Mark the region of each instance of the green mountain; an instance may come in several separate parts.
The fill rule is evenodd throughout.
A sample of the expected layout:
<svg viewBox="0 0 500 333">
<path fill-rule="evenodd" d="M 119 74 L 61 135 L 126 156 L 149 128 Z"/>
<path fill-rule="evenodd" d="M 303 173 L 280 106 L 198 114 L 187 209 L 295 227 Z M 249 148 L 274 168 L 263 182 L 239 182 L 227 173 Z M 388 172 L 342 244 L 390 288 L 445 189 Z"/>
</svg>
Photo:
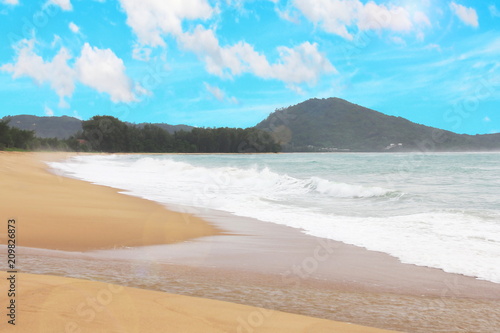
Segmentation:
<svg viewBox="0 0 500 333">
<path fill-rule="evenodd" d="M 9 120 L 9 126 L 23 130 L 33 130 L 38 138 L 51 138 L 66 139 L 76 134 L 77 132 L 82 131 L 82 121 L 73 117 L 64 116 L 58 117 L 54 116 L 50 117 L 41 117 L 30 115 L 5 116 L 2 120 Z M 161 123 L 150 124 L 146 123 L 139 124 L 129 124 L 142 128 L 146 125 L 153 125 L 161 128 L 172 134 L 177 131 L 184 130 L 189 131 L 194 127 L 185 125 L 172 125 Z"/>
<path fill-rule="evenodd" d="M 18 115 L 16 116 L 8 116 L 3 118 L 2 120 L 9 120 L 9 126 L 23 130 L 30 130 L 34 131 L 36 136 L 42 138 L 53 138 L 64 139 L 73 135 L 82 130 L 82 123 L 79 119 L 67 116 L 57 117 L 41 117 L 29 115 Z"/>
<path fill-rule="evenodd" d="M 371 152 L 416 151 L 485 151 L 500 150 L 500 134 L 474 135 L 459 134 L 414 123 L 404 118 L 391 116 L 336 98 L 311 99 L 296 105 L 276 110 L 254 128 L 270 132 L 275 141 L 281 145 L 283 151 L 348 151 Z M 38 138 L 54 138 L 65 139 L 82 131 L 82 120 L 70 117 L 40 117 L 28 115 L 3 117 L 3 120 L 9 120 L 9 126 L 24 130 L 33 130 Z M 195 127 L 185 125 L 151 124 L 144 123 L 136 124 L 125 123 L 132 126 L 141 129 L 148 125 L 153 125 L 161 128 L 172 134 L 181 130 L 189 132 Z"/>
<path fill-rule="evenodd" d="M 473 136 L 455 133 L 414 123 L 404 118 L 391 116 L 360 106 L 338 98 L 311 99 L 296 105 L 276 110 L 266 119 L 258 124 L 256 128 L 271 132 L 273 136 L 282 146 L 284 151 L 353 151 L 368 152 L 391 151 L 473 151 L 500 150 L 500 134 L 482 135 Z"/>
</svg>

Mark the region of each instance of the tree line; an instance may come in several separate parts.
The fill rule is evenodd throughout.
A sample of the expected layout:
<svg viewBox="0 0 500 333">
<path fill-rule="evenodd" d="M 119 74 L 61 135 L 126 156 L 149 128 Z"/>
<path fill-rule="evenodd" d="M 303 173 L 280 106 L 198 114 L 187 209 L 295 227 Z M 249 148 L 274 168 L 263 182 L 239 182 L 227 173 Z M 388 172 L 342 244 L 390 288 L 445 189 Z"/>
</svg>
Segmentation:
<svg viewBox="0 0 500 333">
<path fill-rule="evenodd" d="M 23 130 L 9 126 L 9 120 L 0 120 L 0 150 L 31 150 L 29 151 L 44 150 L 71 151 L 71 149 L 67 142 L 70 140 L 60 140 L 56 138 L 39 138 L 35 136 L 35 132 L 31 130 Z"/>
<path fill-rule="evenodd" d="M 151 125 L 137 126 L 123 122 L 113 116 L 95 116 L 89 120 L 82 122 L 82 131 L 66 140 L 37 138 L 33 131 L 22 130 L 8 126 L 8 121 L 0 121 L 0 149 L 50 150 L 100 152 L 139 152 L 162 153 L 171 152 L 200 153 L 243 153 L 276 152 L 280 151 L 280 145 L 276 143 L 269 133 L 255 128 L 194 128 L 190 131 L 178 131 L 173 134 L 157 126 Z"/>
</svg>

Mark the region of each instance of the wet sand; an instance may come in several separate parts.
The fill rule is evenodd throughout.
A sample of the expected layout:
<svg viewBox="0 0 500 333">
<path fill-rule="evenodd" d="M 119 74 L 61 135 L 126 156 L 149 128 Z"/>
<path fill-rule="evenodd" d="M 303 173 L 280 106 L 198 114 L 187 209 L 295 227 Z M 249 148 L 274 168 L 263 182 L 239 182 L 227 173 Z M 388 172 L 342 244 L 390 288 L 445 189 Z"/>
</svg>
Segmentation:
<svg viewBox="0 0 500 333">
<path fill-rule="evenodd" d="M 32 249 L 25 249 L 30 268 L 39 272 L 112 282 L 130 286 L 251 305 L 293 313 L 407 332 L 496 332 L 500 324 L 500 285 L 460 275 L 446 273 L 438 269 L 403 264 L 391 256 L 338 242 L 325 240 L 305 235 L 296 229 L 213 211 L 196 211 L 201 217 L 228 231 L 231 235 L 210 236 L 174 244 L 115 250 L 93 251 L 79 254 L 73 253 L 69 258 L 67 253 Z M 65 258 L 65 268 L 58 271 L 45 271 L 44 266 L 49 259 L 55 263 Z M 193 210 L 185 207 L 174 207 L 180 211 Z"/>
<path fill-rule="evenodd" d="M 234 332 L 260 332 L 264 333 L 283 332 L 298 333 L 319 332 L 359 333 L 363 332 L 380 333 L 389 331 L 370 328 L 349 324 L 291 314 L 231 303 L 170 294 L 127 287 L 111 284 L 60 277 L 26 274 L 17 274 L 19 293 L 16 299 L 17 304 L 15 326 L 2 322 L 2 331 L 23 332 L 135 332 L 196 332 L 211 333 Z M 5 287 L 3 280 L 0 286 Z"/>
</svg>

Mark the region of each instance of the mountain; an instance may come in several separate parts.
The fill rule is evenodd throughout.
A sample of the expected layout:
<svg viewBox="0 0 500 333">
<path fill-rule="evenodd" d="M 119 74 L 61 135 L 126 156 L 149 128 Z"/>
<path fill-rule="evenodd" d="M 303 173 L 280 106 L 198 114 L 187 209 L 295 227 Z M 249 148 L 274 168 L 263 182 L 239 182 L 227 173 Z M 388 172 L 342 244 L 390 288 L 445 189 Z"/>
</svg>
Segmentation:
<svg viewBox="0 0 500 333">
<path fill-rule="evenodd" d="M 360 106 L 338 98 L 311 99 L 287 108 L 278 109 L 254 127 L 270 132 L 275 140 L 282 146 L 283 151 L 348 151 L 371 152 L 418 151 L 483 151 L 500 150 L 500 134 L 474 135 L 459 134 L 414 123 L 404 118 L 391 116 Z M 9 125 L 16 128 L 35 131 L 35 135 L 42 138 L 67 138 L 82 130 L 82 120 L 66 116 L 58 117 L 41 117 L 26 115 L 3 117 L 10 120 Z M 152 124 L 173 133 L 182 130 L 189 131 L 195 127 L 184 125 L 171 125 L 160 123 Z M 133 124 L 127 124 L 143 128 L 147 123 Z"/>
<path fill-rule="evenodd" d="M 69 137 L 77 132 L 82 130 L 82 123 L 79 119 L 67 116 L 55 117 L 41 117 L 29 115 L 18 115 L 16 116 L 8 116 L 3 118 L 3 120 L 10 120 L 9 126 L 25 130 L 34 130 L 36 136 L 42 138 L 55 138 L 64 139 Z"/>
<path fill-rule="evenodd" d="M 391 116 L 360 106 L 338 98 L 312 99 L 287 108 L 278 109 L 267 118 L 258 124 L 256 128 L 271 132 L 273 136 L 282 146 L 284 151 L 358 151 L 362 152 L 393 151 L 467 151 L 500 150 L 500 134 L 480 135 L 473 136 L 455 133 L 414 123 L 404 118 Z"/>
<path fill-rule="evenodd" d="M 9 126 L 25 130 L 34 130 L 36 136 L 42 138 L 53 138 L 66 139 L 82 130 L 82 121 L 76 118 L 66 116 L 56 117 L 41 117 L 29 115 L 6 116 L 2 120 L 10 120 Z M 166 130 L 167 131 L 172 134 L 177 131 L 184 130 L 189 131 L 194 127 L 186 125 L 172 125 L 161 123 L 149 124 L 154 125 Z M 142 123 L 140 124 L 130 124 L 142 128 L 148 123 Z"/>
</svg>

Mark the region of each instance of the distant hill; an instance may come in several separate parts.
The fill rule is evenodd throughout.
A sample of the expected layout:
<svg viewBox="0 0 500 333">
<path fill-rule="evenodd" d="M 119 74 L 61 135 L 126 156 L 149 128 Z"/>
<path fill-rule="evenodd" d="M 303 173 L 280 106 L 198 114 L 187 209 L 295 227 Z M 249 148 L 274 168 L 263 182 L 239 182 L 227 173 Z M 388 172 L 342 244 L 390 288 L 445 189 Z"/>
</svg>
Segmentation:
<svg viewBox="0 0 500 333">
<path fill-rule="evenodd" d="M 371 152 L 421 151 L 488 151 L 495 150 L 500 151 L 500 134 L 478 135 L 465 135 L 417 124 L 400 117 L 389 116 L 338 98 L 311 99 L 293 106 L 276 110 L 254 128 L 270 132 L 275 140 L 281 145 L 283 151 L 348 151 Z M 9 126 L 27 130 L 34 130 L 36 136 L 43 138 L 67 138 L 82 130 L 82 120 L 66 116 L 58 117 L 40 117 L 28 115 L 8 116 L 3 119 L 10 119 Z M 189 131 L 195 127 L 184 125 L 172 125 L 160 123 L 152 124 L 172 133 L 182 130 Z M 127 124 L 142 128 L 148 123 L 132 124 Z"/>
<path fill-rule="evenodd" d="M 358 151 L 362 152 L 391 151 L 467 151 L 500 150 L 500 134 L 482 135 L 463 135 L 414 123 L 404 118 L 391 116 L 360 106 L 338 98 L 311 99 L 296 105 L 277 110 L 266 119 L 258 124 L 256 128 L 272 132 L 273 136 L 282 146 L 284 151 Z"/>
<path fill-rule="evenodd" d="M 34 130 L 37 137 L 44 138 L 51 138 L 66 139 L 82 130 L 82 121 L 76 118 L 67 116 L 55 117 L 57 116 L 49 117 L 41 117 L 29 115 L 19 115 L 15 116 L 7 116 L 2 119 L 10 119 L 9 126 L 25 130 Z M 184 130 L 189 131 L 194 127 L 185 125 L 172 125 L 161 123 L 155 123 L 154 125 L 166 130 L 172 134 L 177 131 Z M 142 127 L 148 123 L 142 123 L 135 126 Z"/>
<path fill-rule="evenodd" d="M 7 116 L 2 119 L 10 119 L 9 126 L 25 130 L 34 130 L 36 136 L 42 138 L 55 138 L 64 139 L 69 137 L 82 130 L 81 120 L 71 117 L 66 116 L 56 117 L 41 117 L 29 115 L 19 115 L 15 116 Z"/>
</svg>

